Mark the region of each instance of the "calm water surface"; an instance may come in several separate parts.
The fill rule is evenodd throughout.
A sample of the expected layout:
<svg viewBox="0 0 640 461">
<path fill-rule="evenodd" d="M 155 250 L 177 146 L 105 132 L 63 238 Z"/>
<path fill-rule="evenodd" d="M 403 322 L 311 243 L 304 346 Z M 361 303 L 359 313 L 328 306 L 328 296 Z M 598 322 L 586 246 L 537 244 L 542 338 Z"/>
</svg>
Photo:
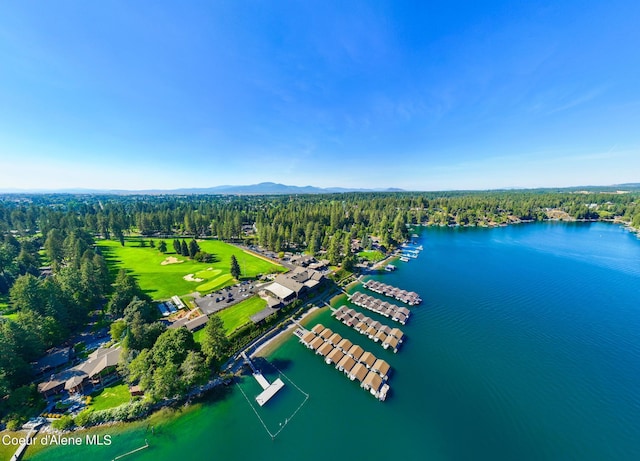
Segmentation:
<svg viewBox="0 0 640 461">
<path fill-rule="evenodd" d="M 390 380 L 392 392 L 387 402 L 379 402 L 298 343 L 294 336 L 267 359 L 287 377 L 285 390 L 262 409 L 252 399 L 258 389 L 252 378 L 233 388 L 228 398 L 176 419 L 153 434 L 144 429 L 128 430 L 115 435 L 111 447 L 58 448 L 39 453 L 33 460 L 110 460 L 149 441 L 150 448 L 123 459 L 144 461 L 222 459 L 387 460 L 640 460 L 640 241 L 618 226 L 599 224 L 541 224 L 492 229 L 425 229 L 420 239 L 425 251 L 408 263 L 397 262 L 398 271 L 376 277 L 384 282 L 421 293 L 425 303 L 413 310 L 410 322 L 403 328 L 408 339 L 398 354 L 393 354 L 337 322 L 325 311 L 309 324 L 321 322 L 389 362 L 394 370 Z M 272 440 L 257 417 L 274 433 L 290 418 L 280 435 Z M 279 372 L 269 365 L 270 378 Z"/>
</svg>

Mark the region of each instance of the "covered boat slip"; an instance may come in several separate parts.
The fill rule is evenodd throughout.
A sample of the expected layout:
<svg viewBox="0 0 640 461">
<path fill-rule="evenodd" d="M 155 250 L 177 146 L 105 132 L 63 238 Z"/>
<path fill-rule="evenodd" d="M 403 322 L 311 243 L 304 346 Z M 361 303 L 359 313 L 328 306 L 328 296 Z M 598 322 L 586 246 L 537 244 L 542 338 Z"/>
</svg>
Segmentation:
<svg viewBox="0 0 640 461">
<path fill-rule="evenodd" d="M 405 307 L 401 307 L 378 299 L 372 296 L 367 295 L 360 292 L 354 292 L 349 298 L 351 302 L 360 307 L 370 310 L 405 325 L 410 315 L 410 311 Z M 361 318 L 357 318 L 356 323 L 362 320 Z"/>
<path fill-rule="evenodd" d="M 408 291 L 384 283 L 374 280 L 369 280 L 363 284 L 363 287 L 372 291 L 386 296 L 391 297 L 411 306 L 419 305 L 423 300 L 416 292 Z"/>
<path fill-rule="evenodd" d="M 301 327 L 296 331 L 296 335 L 306 347 L 315 351 L 317 355 L 321 355 L 327 364 L 335 364 L 336 369 L 343 372 L 351 381 L 357 380 L 365 390 L 369 390 L 371 394 L 380 400 L 385 400 L 389 387 L 386 382 L 390 368 L 386 361 L 377 358 L 357 344 L 352 344 L 347 338 L 341 338 L 338 343 L 332 342 L 338 339 L 332 331 L 319 324 L 309 331 Z"/>
<path fill-rule="evenodd" d="M 333 316 L 344 324 L 352 328 L 359 333 L 362 334 L 378 344 L 378 342 L 386 349 L 390 349 L 397 352 L 405 336 L 403 332 L 398 328 L 392 328 L 370 318 L 356 311 L 345 306 L 341 306 L 331 312 Z"/>
</svg>

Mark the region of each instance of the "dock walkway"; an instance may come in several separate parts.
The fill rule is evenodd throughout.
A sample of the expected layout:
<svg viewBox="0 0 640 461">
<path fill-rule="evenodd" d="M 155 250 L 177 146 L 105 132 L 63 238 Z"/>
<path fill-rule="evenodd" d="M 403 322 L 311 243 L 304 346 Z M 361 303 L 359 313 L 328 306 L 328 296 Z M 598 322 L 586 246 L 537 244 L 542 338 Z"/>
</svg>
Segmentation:
<svg viewBox="0 0 640 461">
<path fill-rule="evenodd" d="M 242 357 L 252 370 L 252 374 L 254 378 L 263 390 L 259 395 L 255 397 L 256 402 L 261 406 L 264 406 L 278 391 L 284 387 L 284 383 L 279 377 L 271 384 L 254 365 L 247 355 L 243 351 Z"/>
</svg>

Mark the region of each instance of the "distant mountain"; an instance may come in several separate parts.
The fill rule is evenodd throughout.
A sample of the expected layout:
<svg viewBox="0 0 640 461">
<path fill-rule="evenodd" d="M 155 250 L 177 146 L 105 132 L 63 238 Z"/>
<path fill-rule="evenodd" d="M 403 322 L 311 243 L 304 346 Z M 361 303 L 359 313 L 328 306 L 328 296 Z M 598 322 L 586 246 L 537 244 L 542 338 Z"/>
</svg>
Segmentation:
<svg viewBox="0 0 640 461">
<path fill-rule="evenodd" d="M 135 190 L 114 190 L 82 189 L 78 188 L 54 190 L 0 190 L 0 193 L 21 194 L 43 194 L 47 193 L 109 195 L 129 195 L 133 194 L 150 195 L 190 195 L 194 194 L 211 195 L 278 195 L 301 194 L 323 194 L 353 192 L 398 192 L 403 190 L 398 188 L 378 189 L 344 188 L 321 188 L 313 186 L 296 186 L 270 182 L 264 182 L 259 184 L 247 185 L 224 185 L 206 188 L 184 188 L 167 190 L 161 189 Z"/>
</svg>

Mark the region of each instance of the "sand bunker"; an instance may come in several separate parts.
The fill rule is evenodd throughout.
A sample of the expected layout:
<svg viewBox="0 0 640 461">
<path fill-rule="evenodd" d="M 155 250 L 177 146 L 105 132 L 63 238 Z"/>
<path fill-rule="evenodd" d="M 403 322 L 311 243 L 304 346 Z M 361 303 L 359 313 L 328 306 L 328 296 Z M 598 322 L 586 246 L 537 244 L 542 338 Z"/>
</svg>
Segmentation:
<svg viewBox="0 0 640 461">
<path fill-rule="evenodd" d="M 194 282 L 201 282 L 205 279 L 194 277 L 194 274 L 188 274 L 184 276 L 183 275 L 183 279 L 187 281 Z"/>
<path fill-rule="evenodd" d="M 169 256 L 163 261 L 159 264 L 164 265 L 175 264 L 185 262 L 182 260 L 180 260 L 175 257 L 171 256 Z"/>
</svg>

